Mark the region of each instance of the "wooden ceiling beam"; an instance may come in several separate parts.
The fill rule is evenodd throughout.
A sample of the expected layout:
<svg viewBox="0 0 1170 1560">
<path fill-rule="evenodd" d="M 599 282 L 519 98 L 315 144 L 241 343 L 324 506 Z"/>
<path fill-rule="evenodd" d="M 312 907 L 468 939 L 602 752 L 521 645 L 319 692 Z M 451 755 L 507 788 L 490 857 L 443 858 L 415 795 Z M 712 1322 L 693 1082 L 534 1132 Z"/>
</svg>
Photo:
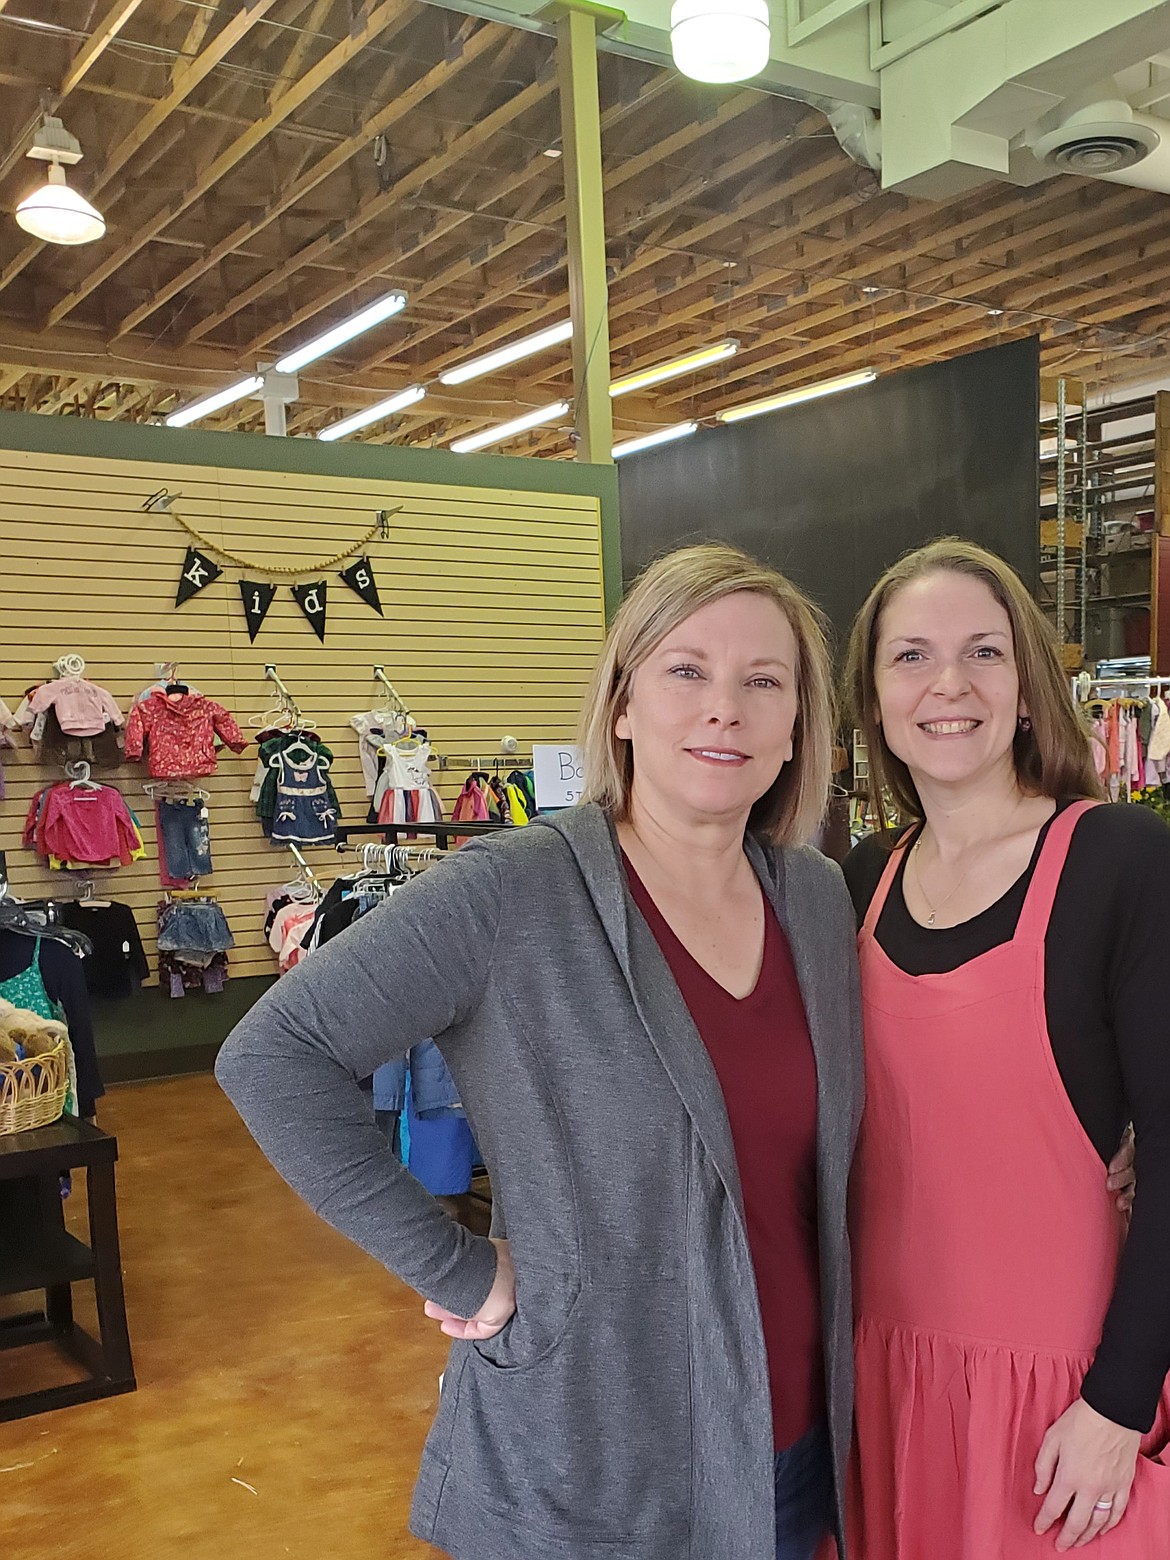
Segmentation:
<svg viewBox="0 0 1170 1560">
<path fill-rule="evenodd" d="M 847 306 L 836 305 L 800 322 L 809 339 L 806 344 L 755 360 L 737 359 L 720 381 L 726 386 L 813 356 L 823 355 L 827 348 L 840 346 L 858 336 L 868 335 L 871 329 L 870 305 L 852 299 Z M 927 290 L 945 281 L 947 267 L 938 265 L 908 277 L 904 288 L 892 287 L 893 299 L 905 298 L 880 317 L 884 322 L 894 315 L 908 319 L 916 318 L 930 302 Z M 1023 308 L 1052 288 L 1053 282 L 1043 282 L 1020 293 L 1007 286 L 1016 277 L 1031 275 L 1031 258 L 1000 270 L 979 286 L 995 288 L 994 305 L 1010 312 Z M 939 307 L 986 309 L 992 301 L 970 295 L 972 288 L 967 293 L 948 299 L 940 296 Z M 662 407 L 676 406 L 687 398 L 685 392 L 667 390 L 657 401 Z M 1100 234 L 1095 232 L 1069 248 L 1100 251 Z M 820 335 L 814 333 L 844 316 L 848 321 L 843 328 Z M 1026 230 L 1005 241 L 1015 247 L 1030 243 Z M 1139 231 L 1164 229 L 1164 218 L 1154 218 Z M 760 309 L 749 311 L 745 323 L 751 323 L 766 312 Z M 1091 275 L 1101 263 L 1098 253 L 1089 264 Z M 902 261 L 914 257 L 903 249 Z M 1040 226 L 1046 232 L 1051 224 L 1046 222 Z"/>
<path fill-rule="evenodd" d="M 293 330 L 343 298 L 351 288 L 338 287 L 319 295 L 289 317 L 259 333 L 249 344 L 247 351 L 252 356 L 281 335 Z M 448 221 L 435 224 L 399 246 L 393 259 L 400 264 L 451 233 L 469 218 L 459 214 Z M 603 121 L 603 129 L 619 122 L 641 105 L 660 95 L 673 84 L 669 78 L 656 78 L 645 85 L 636 98 L 615 107 Z M 534 166 L 529 162 L 483 198 L 475 215 L 487 210 L 491 205 L 532 184 Z M 358 268 L 353 273 L 353 289 L 382 275 L 389 267 L 389 261 L 383 256 Z M 410 189 L 395 188 L 405 194 L 412 193 L 414 178 L 425 170 L 421 169 L 406 177 L 413 182 Z M 522 201 L 519 213 L 519 220 L 527 220 L 531 214 Z M 438 175 L 433 171 L 428 171 L 423 183 Z M 412 310 L 417 307 L 418 299 L 411 297 Z M 465 143 L 459 140 L 460 157 Z"/>
<path fill-rule="evenodd" d="M 157 309 L 205 275 L 301 200 L 419 103 L 450 77 L 450 66 L 443 61 L 364 122 L 359 129 L 295 179 L 288 182 L 258 213 L 239 225 L 164 287 L 159 295 L 121 319 L 111 338 L 115 341 L 136 329 Z M 464 59 L 476 60 L 494 41 L 492 28 L 474 22 L 465 24 L 466 28 L 480 28 L 465 42 Z M 200 339 L 209 332 L 196 326 L 186 337 L 188 342 Z"/>
<path fill-rule="evenodd" d="M 213 188 L 287 118 L 337 75 L 357 54 L 403 17 L 411 0 L 383 0 L 368 7 L 347 37 L 337 44 L 298 81 L 293 83 L 267 108 L 260 118 L 198 172 L 192 184 L 183 194 L 138 228 L 133 237 L 108 257 L 49 310 L 43 325 L 48 329 L 66 318 L 87 296 L 140 252 L 149 242 Z M 268 9 L 274 0 L 252 0 L 252 7 Z"/>
<path fill-rule="evenodd" d="M 188 343 L 201 339 L 245 307 L 255 302 L 346 241 L 377 217 L 390 213 L 394 206 L 459 161 L 475 145 L 482 144 L 499 130 L 534 107 L 555 91 L 555 77 L 548 76 L 527 86 L 484 119 L 450 143 L 448 147 L 397 180 L 389 189 L 366 197 L 345 220 L 333 224 L 290 258 L 264 275 L 219 310 L 200 321 L 184 339 Z M 297 319 L 310 318 L 329 305 L 319 296 L 305 309 L 298 311 Z M 326 295 L 332 302 L 352 291 L 352 286 L 339 292 L 334 288 Z M 381 257 L 376 268 L 380 272 L 400 256 Z M 273 336 L 283 335 L 294 326 L 292 320 Z M 369 267 L 355 270 L 355 280 L 365 272 Z"/>
<path fill-rule="evenodd" d="M 742 91 L 724 100 L 716 114 L 701 124 L 690 120 L 664 141 L 647 148 L 640 156 L 631 158 L 605 176 L 606 195 L 637 177 L 718 126 L 730 123 L 759 104 L 758 94 Z M 515 249 L 527 236 L 529 229 L 523 228 L 518 232 L 506 233 L 499 239 L 488 244 L 482 257 L 464 257 L 445 268 L 412 295 L 412 301 L 422 301 Z M 561 196 L 537 212 L 538 220 L 545 225 L 564 222 L 565 201 Z M 387 354 L 375 352 L 354 370 L 355 374 L 365 374 L 379 366 Z M 517 278 L 515 285 L 485 301 L 480 308 L 493 306 L 531 279 Z M 405 345 L 412 348 L 440 332 L 443 326 L 412 335 Z M 553 302 L 541 314 L 551 314 L 557 310 L 559 303 Z M 477 338 L 476 346 L 486 345 L 486 338 Z M 602 132 L 606 130 L 606 116 L 602 116 Z"/>
<path fill-rule="evenodd" d="M 59 86 L 51 95 L 51 111 L 55 114 L 68 96 L 81 82 L 141 4 L 143 0 L 112 0 L 112 4 L 68 65 Z M 0 162 L 0 182 L 26 153 L 40 124 L 42 116 L 39 111 L 32 119 L 30 126 L 16 139 Z"/>
<path fill-rule="evenodd" d="M 102 173 L 92 192 L 95 201 L 135 153 L 152 138 L 175 110 L 279 0 L 240 0 L 240 8 L 195 59 L 186 66 L 165 95 L 102 160 Z M 45 247 L 40 241 L 34 241 L 24 247 L 0 273 L 0 293 Z"/>
</svg>

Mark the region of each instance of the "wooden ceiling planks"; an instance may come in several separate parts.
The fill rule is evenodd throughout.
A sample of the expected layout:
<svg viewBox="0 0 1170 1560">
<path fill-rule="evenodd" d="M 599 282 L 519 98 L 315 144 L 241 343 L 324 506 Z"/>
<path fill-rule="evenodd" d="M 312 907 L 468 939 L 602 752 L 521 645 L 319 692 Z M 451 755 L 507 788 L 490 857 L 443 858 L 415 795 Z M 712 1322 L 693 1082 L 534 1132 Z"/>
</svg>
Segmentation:
<svg viewBox="0 0 1170 1560">
<path fill-rule="evenodd" d="M 564 202 L 558 161 L 560 127 L 550 39 L 401 0 L 101 0 L 84 31 L 62 25 L 48 42 L 0 14 L 5 91 L 0 107 L 0 205 L 18 199 L 16 171 L 37 103 L 69 89 L 69 122 L 87 152 L 78 186 L 107 212 L 112 232 L 95 247 L 71 253 L 27 241 L 7 219 L 0 226 L 0 402 L 58 414 L 152 418 L 334 322 L 390 284 L 405 286 L 411 304 L 391 329 L 306 370 L 289 428 L 303 435 L 412 381 L 433 385 L 424 404 L 359 436 L 378 442 L 440 442 L 571 393 L 567 349 L 456 390 L 434 385 L 445 367 L 567 314 Z M 882 368 L 928 360 L 1027 331 L 1039 331 L 1046 367 L 1072 361 L 1104 381 L 1159 365 L 1170 347 L 1170 241 L 1164 238 L 1167 197 L 1066 177 L 1026 190 L 995 183 L 938 205 L 886 194 L 845 156 L 817 111 L 748 89 L 706 89 L 634 59 L 601 59 L 613 373 L 631 373 L 728 334 L 740 338 L 740 354 L 715 367 L 614 403 L 620 437 L 716 412 L 740 401 L 873 362 Z M 563 457 L 570 447 L 556 428 L 507 447 Z M 215 426 L 257 426 L 256 402 L 224 411 Z"/>
</svg>

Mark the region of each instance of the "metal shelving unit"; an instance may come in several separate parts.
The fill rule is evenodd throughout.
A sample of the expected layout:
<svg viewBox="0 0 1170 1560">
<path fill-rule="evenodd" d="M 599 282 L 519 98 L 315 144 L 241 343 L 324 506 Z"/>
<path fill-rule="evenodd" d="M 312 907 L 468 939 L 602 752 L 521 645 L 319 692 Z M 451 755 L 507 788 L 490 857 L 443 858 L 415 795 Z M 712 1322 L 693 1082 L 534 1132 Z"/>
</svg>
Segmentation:
<svg viewBox="0 0 1170 1560">
<path fill-rule="evenodd" d="M 1041 602 L 1057 628 L 1069 671 L 1110 656 L 1141 653 L 1148 647 L 1151 592 L 1151 557 L 1156 459 L 1154 396 L 1149 395 L 1090 410 L 1081 384 L 1059 379 L 1050 394 L 1057 411 L 1041 421 Z"/>
</svg>

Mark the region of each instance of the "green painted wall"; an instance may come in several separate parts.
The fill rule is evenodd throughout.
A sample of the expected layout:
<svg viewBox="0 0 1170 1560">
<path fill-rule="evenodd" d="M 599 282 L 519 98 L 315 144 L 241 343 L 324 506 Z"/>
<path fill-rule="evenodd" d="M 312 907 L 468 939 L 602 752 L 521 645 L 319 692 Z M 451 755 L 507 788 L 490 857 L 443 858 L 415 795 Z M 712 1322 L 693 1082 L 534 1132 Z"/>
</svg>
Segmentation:
<svg viewBox="0 0 1170 1560">
<path fill-rule="evenodd" d="M 607 616 L 612 616 L 621 598 L 621 552 L 617 467 L 496 455 L 453 455 L 451 451 L 325 442 L 309 438 L 285 438 L 162 427 L 79 418 L 0 412 L 0 448 L 53 454 L 135 459 L 352 478 L 370 478 L 519 490 L 593 495 L 600 501 L 604 586 Z"/>
</svg>

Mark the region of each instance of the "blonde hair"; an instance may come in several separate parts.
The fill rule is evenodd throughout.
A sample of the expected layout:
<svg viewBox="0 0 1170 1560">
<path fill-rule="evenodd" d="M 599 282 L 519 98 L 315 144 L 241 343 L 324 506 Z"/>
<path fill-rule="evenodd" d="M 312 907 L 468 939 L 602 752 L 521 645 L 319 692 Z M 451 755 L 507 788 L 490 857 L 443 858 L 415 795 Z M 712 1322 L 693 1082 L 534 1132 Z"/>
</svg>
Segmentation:
<svg viewBox="0 0 1170 1560">
<path fill-rule="evenodd" d="M 833 729 L 830 662 L 825 617 L 802 592 L 781 574 L 732 546 L 713 543 L 678 549 L 651 562 L 628 593 L 615 616 L 594 671 L 582 708 L 579 739 L 583 751 L 585 780 L 583 801 L 598 803 L 620 820 L 628 817 L 634 772 L 632 744 L 614 733 L 617 719 L 626 707 L 633 675 L 668 634 L 700 608 L 742 591 L 762 596 L 778 605 L 793 630 L 798 654 L 796 685 L 798 707 L 793 732 L 793 754 L 766 793 L 753 804 L 747 828 L 772 844 L 800 843 L 811 836 L 824 814 L 828 796 Z"/>
<path fill-rule="evenodd" d="M 1032 726 L 1029 730 L 1018 729 L 1013 744 L 1014 771 L 1022 791 L 1059 800 L 1101 797 L 1103 793 L 1093 762 L 1088 731 L 1072 700 L 1052 628 L 1016 572 L 998 556 L 958 537 L 943 537 L 904 555 L 875 584 L 853 623 L 845 675 L 847 700 L 867 745 L 870 800 L 884 833 L 897 821 L 921 820 L 924 809 L 907 765 L 890 750 L 881 724 L 875 670 L 882 615 L 895 594 L 912 581 L 934 573 L 949 572 L 973 578 L 984 584 L 1009 617 L 1022 702 Z M 886 799 L 892 798 L 899 818 L 892 817 Z"/>
</svg>

